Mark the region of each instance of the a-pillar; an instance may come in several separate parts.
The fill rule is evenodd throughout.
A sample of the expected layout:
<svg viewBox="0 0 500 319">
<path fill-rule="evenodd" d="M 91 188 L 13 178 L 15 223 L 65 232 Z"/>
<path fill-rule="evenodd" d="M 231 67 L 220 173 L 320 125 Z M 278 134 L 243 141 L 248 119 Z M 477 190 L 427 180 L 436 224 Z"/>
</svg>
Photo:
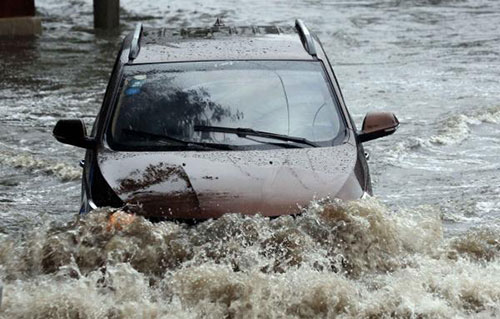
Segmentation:
<svg viewBox="0 0 500 319">
<path fill-rule="evenodd" d="M 0 0 L 0 36 L 23 36 L 40 34 L 42 30 L 41 25 L 41 19 L 35 16 L 35 5 L 34 0 Z"/>
<path fill-rule="evenodd" d="M 119 26 L 119 0 L 93 0 L 94 14 L 94 27 L 100 29 L 111 29 L 115 28 Z"/>
</svg>

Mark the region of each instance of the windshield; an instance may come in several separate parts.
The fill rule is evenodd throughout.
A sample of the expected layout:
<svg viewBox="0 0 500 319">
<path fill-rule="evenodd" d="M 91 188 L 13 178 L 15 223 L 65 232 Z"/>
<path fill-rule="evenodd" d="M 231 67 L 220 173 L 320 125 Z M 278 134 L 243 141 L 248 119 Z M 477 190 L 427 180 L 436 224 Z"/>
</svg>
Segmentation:
<svg viewBox="0 0 500 319">
<path fill-rule="evenodd" d="M 295 143 L 284 139 L 274 140 L 268 136 L 251 136 L 222 131 L 199 130 L 195 127 L 210 126 L 233 128 L 241 128 L 306 139 L 321 146 L 332 145 L 334 139 L 344 130 L 336 102 L 329 87 L 321 62 L 316 61 L 234 61 L 232 62 L 197 62 L 131 66 L 127 66 L 121 87 L 121 91 L 108 132 L 108 142 L 114 148 L 125 150 L 144 150 L 189 148 L 192 144 L 187 142 L 209 145 L 221 145 L 252 149 L 263 147 L 279 147 L 284 144 Z"/>
</svg>

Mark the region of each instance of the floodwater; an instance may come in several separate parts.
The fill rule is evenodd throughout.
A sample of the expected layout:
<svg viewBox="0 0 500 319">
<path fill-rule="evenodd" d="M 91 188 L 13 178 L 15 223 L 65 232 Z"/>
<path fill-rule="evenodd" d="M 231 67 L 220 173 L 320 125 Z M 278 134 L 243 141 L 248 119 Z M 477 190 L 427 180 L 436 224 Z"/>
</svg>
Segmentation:
<svg viewBox="0 0 500 319">
<path fill-rule="evenodd" d="M 43 19 L 44 35 L 34 39 L 0 40 L 0 278 L 4 287 L 0 318 L 261 318 L 500 318 L 500 98 L 500 2 L 495 0 L 408 0 L 378 1 L 274 0 L 236 1 L 122 0 L 122 27 L 115 33 L 95 33 L 92 28 L 92 1 L 36 0 L 38 13 Z M 294 18 L 303 18 L 322 40 L 335 68 L 346 102 L 359 126 L 367 111 L 386 110 L 396 113 L 402 125 L 395 135 L 367 143 L 376 198 L 352 203 L 321 201 L 311 203 L 299 218 L 284 217 L 271 220 L 257 216 L 230 215 L 192 227 L 171 223 L 151 223 L 141 218 L 119 228 L 107 227 L 108 211 L 102 210 L 78 221 L 77 216 L 80 188 L 78 163 L 84 151 L 56 143 L 50 133 L 57 119 L 79 117 L 90 125 L 99 107 L 121 37 L 140 20 L 148 26 L 202 26 L 212 24 L 221 15 L 227 24 L 293 24 Z"/>
</svg>

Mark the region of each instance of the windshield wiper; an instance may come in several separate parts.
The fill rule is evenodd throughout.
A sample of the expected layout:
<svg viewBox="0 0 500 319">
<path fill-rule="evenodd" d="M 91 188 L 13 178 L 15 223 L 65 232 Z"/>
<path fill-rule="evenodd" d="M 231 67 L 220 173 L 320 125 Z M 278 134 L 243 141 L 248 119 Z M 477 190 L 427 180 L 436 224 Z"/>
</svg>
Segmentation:
<svg viewBox="0 0 500 319">
<path fill-rule="evenodd" d="M 196 146 L 206 149 L 229 150 L 233 150 L 229 145 L 208 143 L 200 142 L 186 141 L 166 135 L 163 135 L 145 131 L 139 131 L 131 129 L 122 129 L 126 132 L 133 135 L 151 138 L 158 140 L 168 141 L 180 144 L 187 147 L 191 147 Z"/>
<path fill-rule="evenodd" d="M 304 138 L 285 135 L 262 131 L 257 131 L 250 128 L 242 128 L 220 127 L 216 126 L 194 125 L 194 131 L 209 132 L 214 132 L 235 134 L 240 137 L 244 138 L 248 136 L 253 136 L 266 138 L 284 141 L 288 141 L 297 143 L 304 144 L 314 147 L 319 147 L 316 143 Z"/>
</svg>

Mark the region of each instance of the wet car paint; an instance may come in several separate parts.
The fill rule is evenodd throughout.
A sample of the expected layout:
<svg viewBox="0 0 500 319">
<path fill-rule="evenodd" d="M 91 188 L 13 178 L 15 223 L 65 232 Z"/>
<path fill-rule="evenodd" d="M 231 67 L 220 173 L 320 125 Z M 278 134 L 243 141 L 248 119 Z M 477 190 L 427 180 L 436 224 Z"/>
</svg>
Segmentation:
<svg viewBox="0 0 500 319">
<path fill-rule="evenodd" d="M 340 145 L 331 147 L 295 149 L 278 149 L 261 151 L 161 152 L 118 152 L 102 149 L 98 156 L 98 164 L 106 181 L 119 197 L 133 211 L 143 215 L 155 217 L 199 219 L 214 218 L 230 212 L 249 214 L 261 213 L 266 216 L 273 216 L 298 213 L 301 205 L 305 205 L 315 198 L 334 197 L 348 200 L 362 197 L 364 191 L 363 186 L 354 175 L 357 158 L 357 148 L 348 142 Z"/>
</svg>

